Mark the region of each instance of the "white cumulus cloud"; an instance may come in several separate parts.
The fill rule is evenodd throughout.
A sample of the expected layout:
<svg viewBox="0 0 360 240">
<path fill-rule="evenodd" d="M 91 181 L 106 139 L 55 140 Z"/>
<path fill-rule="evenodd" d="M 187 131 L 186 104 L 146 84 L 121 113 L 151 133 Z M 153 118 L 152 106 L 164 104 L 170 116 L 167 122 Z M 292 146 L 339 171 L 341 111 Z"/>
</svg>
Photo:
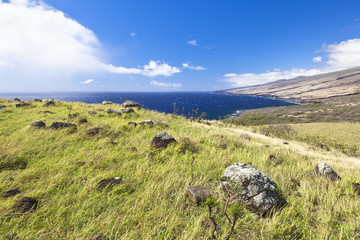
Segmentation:
<svg viewBox="0 0 360 240">
<path fill-rule="evenodd" d="M 182 85 L 178 83 L 169 83 L 159 82 L 154 80 L 150 82 L 151 85 L 159 87 L 172 88 L 178 88 L 182 87 Z"/>
<path fill-rule="evenodd" d="M 291 79 L 300 76 L 309 76 L 328 72 L 341 70 L 358 66 L 360 66 L 360 39 L 349 39 L 351 40 L 344 41 L 337 44 L 333 44 L 325 46 L 324 48 L 327 53 L 325 57 L 328 61 L 323 61 L 323 57 L 320 56 L 313 58 L 313 62 L 324 62 L 322 65 L 316 68 L 308 69 L 298 68 L 294 68 L 290 70 L 282 71 L 278 69 L 273 71 L 269 71 L 262 73 L 239 73 L 241 74 L 233 73 L 229 73 L 225 74 L 222 80 L 231 83 L 231 87 L 239 87 L 260 84 L 269 82 L 281 79 Z"/>
<path fill-rule="evenodd" d="M 79 83 L 86 85 L 87 84 L 89 84 L 94 82 L 94 79 L 90 79 L 86 80 Z"/>
<path fill-rule="evenodd" d="M 183 63 L 182 66 L 183 69 L 199 70 L 205 70 L 207 69 L 201 66 L 193 66 L 188 63 Z"/>
<path fill-rule="evenodd" d="M 191 40 L 186 43 L 193 46 L 195 46 L 199 45 L 197 44 L 197 40 Z"/>
</svg>

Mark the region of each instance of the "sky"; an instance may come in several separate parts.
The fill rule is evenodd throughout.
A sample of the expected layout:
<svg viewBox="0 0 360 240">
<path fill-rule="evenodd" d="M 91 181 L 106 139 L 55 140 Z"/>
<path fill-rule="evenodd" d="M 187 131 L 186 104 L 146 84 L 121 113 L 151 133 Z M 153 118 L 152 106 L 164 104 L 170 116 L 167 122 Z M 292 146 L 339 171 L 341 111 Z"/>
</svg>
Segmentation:
<svg viewBox="0 0 360 240">
<path fill-rule="evenodd" d="M 259 84 L 282 79 L 289 79 L 299 76 L 306 76 L 360 66 L 360 1 L 356 0 L 311 0 L 184 0 L 180 1 L 158 0 L 42 0 L 0 0 L 0 92 L 90 91 L 109 91 L 113 92 L 130 91 L 211 91 Z"/>
</svg>

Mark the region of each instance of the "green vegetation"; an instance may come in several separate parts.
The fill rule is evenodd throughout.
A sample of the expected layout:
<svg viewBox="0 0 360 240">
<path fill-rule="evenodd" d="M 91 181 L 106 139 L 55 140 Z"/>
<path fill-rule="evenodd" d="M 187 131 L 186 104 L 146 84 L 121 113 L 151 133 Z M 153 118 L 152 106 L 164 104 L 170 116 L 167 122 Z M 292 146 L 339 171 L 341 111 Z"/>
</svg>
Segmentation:
<svg viewBox="0 0 360 240">
<path fill-rule="evenodd" d="M 118 115 L 105 113 L 108 108 L 121 109 L 120 105 L 115 104 L 107 106 L 92 104 L 58 102 L 54 105 L 46 106 L 38 102 L 32 102 L 30 107 L 15 108 L 12 101 L 0 100 L 0 104 L 7 106 L 0 113 L 0 193 L 17 187 L 22 193 L 8 198 L 1 197 L 0 212 L 0 237 L 16 231 L 20 239 L 92 239 L 96 233 L 101 233 L 109 239 L 210 239 L 214 237 L 221 239 L 354 239 L 359 236 L 360 197 L 353 191 L 351 182 L 360 182 L 357 163 L 344 155 L 336 156 L 330 151 L 319 157 L 311 148 L 306 152 L 299 152 L 295 144 L 281 145 L 275 139 L 262 137 L 249 132 L 247 136 L 235 125 L 214 121 L 207 124 L 176 116 L 162 114 L 143 109 L 135 110 L 136 113 Z M 226 167 L 236 162 L 249 163 L 268 175 L 277 183 L 279 191 L 287 204 L 266 216 L 260 216 L 247 210 L 241 204 L 230 202 L 227 207 L 227 196 L 220 187 L 221 177 Z M 190 185 L 207 187 L 213 196 L 202 206 L 195 206 L 185 194 L 185 188 Z M 310 174 L 319 160 L 331 165 L 343 178 L 339 181 L 333 182 Z M 23 196 L 35 198 L 39 201 L 38 209 L 22 214 L 14 213 L 14 203 Z M 165 130 L 177 140 L 166 148 L 154 149 L 150 144 L 152 137 Z M 111 177 L 122 177 L 122 183 L 100 191 L 97 186 L 100 181 Z M 47 128 L 55 121 L 75 123 L 77 128 L 54 130 Z M 46 128 L 40 129 L 29 126 L 35 120 L 41 120 L 48 124 Z M 128 122 L 140 122 L 150 118 L 155 125 L 128 125 Z M 351 146 L 354 135 L 345 133 L 340 139 Z M 300 131 L 307 126 L 291 126 L 289 132 Z M 302 131 L 305 137 L 317 133 L 309 128 L 308 132 Z M 324 125 L 320 132 L 333 127 Z M 341 136 L 334 131 L 334 138 Z M 214 229 L 213 218 L 218 227 Z M 98 133 L 93 128 L 100 128 Z M 359 125 L 348 125 L 351 130 L 353 126 Z M 274 131 L 269 131 L 269 137 Z"/>
</svg>

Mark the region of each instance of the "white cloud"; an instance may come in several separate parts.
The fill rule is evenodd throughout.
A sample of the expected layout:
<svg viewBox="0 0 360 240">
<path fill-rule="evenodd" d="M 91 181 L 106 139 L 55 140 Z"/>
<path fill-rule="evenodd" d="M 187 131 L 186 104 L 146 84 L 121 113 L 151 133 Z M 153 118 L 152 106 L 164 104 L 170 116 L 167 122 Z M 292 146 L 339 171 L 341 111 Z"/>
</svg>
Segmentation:
<svg viewBox="0 0 360 240">
<path fill-rule="evenodd" d="M 314 57 L 313 60 L 313 62 L 322 62 L 322 57 L 320 56 L 316 57 Z"/>
<path fill-rule="evenodd" d="M 94 79 L 90 79 L 80 82 L 82 84 L 86 84 L 84 85 L 89 84 L 94 82 Z"/>
<path fill-rule="evenodd" d="M 193 46 L 195 46 L 199 45 L 197 44 L 197 40 L 191 40 L 186 43 Z"/>
<path fill-rule="evenodd" d="M 207 69 L 201 66 L 192 66 L 188 63 L 183 63 L 182 66 L 183 69 L 199 70 L 205 70 Z"/>
<path fill-rule="evenodd" d="M 159 82 L 154 80 L 150 82 L 151 85 L 159 87 L 172 88 L 178 88 L 182 87 L 182 85 L 178 83 L 169 83 Z"/>
<path fill-rule="evenodd" d="M 179 68 L 170 66 L 166 63 L 160 63 L 160 61 L 154 61 L 152 60 L 146 65 L 142 68 L 132 68 L 116 67 L 110 64 L 111 65 L 104 65 L 104 68 L 108 71 L 112 73 L 127 74 L 140 74 L 146 76 L 152 77 L 157 76 L 171 76 L 177 73 L 180 73 L 181 71 Z"/>
<path fill-rule="evenodd" d="M 223 80 L 230 83 L 232 87 L 239 87 L 260 84 L 269 82 L 281 79 L 289 79 L 294 78 L 300 76 L 309 76 L 328 72 L 341 70 L 358 66 L 360 66 L 360 39 L 349 39 L 351 40 L 344 41 L 337 44 L 333 44 L 323 47 L 324 51 L 328 53 L 326 57 L 327 61 L 320 66 L 316 68 L 308 69 L 296 68 L 286 71 L 277 71 L 276 70 L 258 74 L 252 73 L 247 73 L 239 74 L 231 73 L 225 74 Z M 313 58 L 313 62 L 323 62 L 323 57 L 318 57 Z"/>
<path fill-rule="evenodd" d="M 135 34 L 137 33 L 133 32 L 129 34 L 130 36 L 135 37 L 137 35 Z"/>
</svg>

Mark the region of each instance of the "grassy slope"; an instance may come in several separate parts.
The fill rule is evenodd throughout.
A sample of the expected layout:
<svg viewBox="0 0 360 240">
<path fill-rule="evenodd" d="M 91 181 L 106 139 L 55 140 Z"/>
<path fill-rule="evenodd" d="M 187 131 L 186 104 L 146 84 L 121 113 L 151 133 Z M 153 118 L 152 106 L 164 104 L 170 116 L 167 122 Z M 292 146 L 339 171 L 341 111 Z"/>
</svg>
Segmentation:
<svg viewBox="0 0 360 240">
<path fill-rule="evenodd" d="M 268 138 L 255 134 L 249 139 L 241 135 L 242 131 L 232 126 L 225 127 L 217 123 L 206 125 L 141 109 L 135 114 L 117 116 L 105 114 L 106 106 L 73 103 L 72 113 L 80 113 L 70 121 L 79 125 L 77 131 L 65 130 L 34 129 L 28 126 L 35 120 L 43 120 L 48 126 L 55 121 L 67 121 L 69 103 L 58 102 L 56 106 L 45 107 L 40 103 L 35 103 L 30 107 L 16 109 L 11 102 L 2 99 L 0 103 L 8 106 L 5 111 L 0 112 L 0 191 L 18 187 L 22 194 L 6 199 L 2 198 L 0 206 L 0 236 L 16 231 L 21 239 L 89 239 L 93 233 L 102 232 L 110 239 L 205 239 L 211 237 L 211 226 L 206 209 L 195 206 L 185 196 L 185 189 L 189 184 L 208 187 L 223 209 L 225 203 L 219 185 L 220 178 L 225 168 L 235 162 L 250 163 L 273 178 L 284 195 L 288 204 L 281 210 L 268 217 L 260 218 L 247 211 L 235 227 L 234 239 L 293 239 L 297 238 L 312 239 L 350 239 L 354 237 L 354 231 L 359 225 L 360 201 L 351 188 L 351 182 L 360 182 L 357 162 L 343 155 L 334 156 L 326 152 L 319 154 L 306 145 L 293 142 L 288 146 L 282 145 L 280 140 Z M 343 179 L 334 183 L 321 178 L 315 178 L 308 175 L 321 159 L 334 167 Z M 23 196 L 35 197 L 40 203 L 38 210 L 22 215 L 12 213 L 13 203 Z M 179 141 L 165 149 L 156 150 L 150 147 L 150 140 L 158 133 L 165 130 Z M 123 183 L 101 192 L 96 187 L 100 180 L 117 176 L 123 177 Z M 126 123 L 130 121 L 138 122 L 149 118 L 158 123 L 166 123 L 168 127 L 159 125 L 131 128 Z M 219 239 L 225 238 L 231 227 L 220 213 L 215 216 L 221 228 Z M 86 131 L 94 127 L 104 127 L 103 131 L 95 136 L 87 136 Z M 191 184 L 191 157 L 195 157 L 194 179 Z M 272 162 L 268 160 L 269 154 L 275 154 L 280 161 Z M 89 122 L 81 125 L 76 122 L 84 116 Z M 292 183 L 291 178 L 301 182 L 298 189 Z M 50 110 L 56 114 L 43 114 L 38 111 Z M 96 116 L 89 115 L 88 110 L 99 112 Z M 75 165 L 80 161 L 86 161 L 84 166 Z M 186 143 L 185 137 L 191 138 L 191 145 Z M 137 147 L 136 153 L 128 150 L 132 147 Z M 225 144 L 229 147 L 223 150 L 220 146 Z M 119 104 L 111 108 L 120 109 Z"/>
</svg>

